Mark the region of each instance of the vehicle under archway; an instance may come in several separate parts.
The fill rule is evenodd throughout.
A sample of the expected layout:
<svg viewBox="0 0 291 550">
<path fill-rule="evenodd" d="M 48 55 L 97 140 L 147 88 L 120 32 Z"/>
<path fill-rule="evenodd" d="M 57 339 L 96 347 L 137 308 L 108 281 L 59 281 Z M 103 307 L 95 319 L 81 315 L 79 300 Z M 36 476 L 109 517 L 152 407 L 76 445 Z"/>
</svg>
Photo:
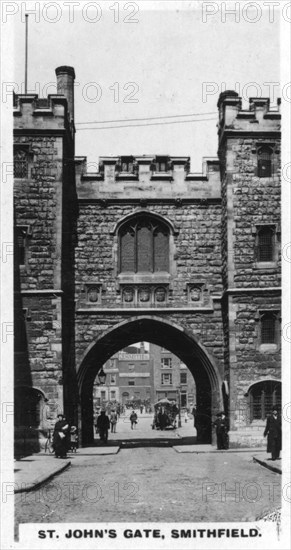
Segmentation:
<svg viewBox="0 0 291 550">
<path fill-rule="evenodd" d="M 222 385 L 221 375 L 214 361 L 202 346 L 189 331 L 178 325 L 157 317 L 142 316 L 133 318 L 122 323 L 106 333 L 89 347 L 80 366 L 78 373 L 79 390 L 81 398 L 81 435 L 82 445 L 88 445 L 92 443 L 94 438 L 93 423 L 93 402 L 92 389 L 96 375 L 106 361 L 115 353 L 121 349 L 138 341 L 147 341 L 166 348 L 181 359 L 191 372 L 195 380 L 197 396 L 197 435 L 201 443 L 212 443 L 212 418 L 222 405 L 221 385 Z"/>
</svg>

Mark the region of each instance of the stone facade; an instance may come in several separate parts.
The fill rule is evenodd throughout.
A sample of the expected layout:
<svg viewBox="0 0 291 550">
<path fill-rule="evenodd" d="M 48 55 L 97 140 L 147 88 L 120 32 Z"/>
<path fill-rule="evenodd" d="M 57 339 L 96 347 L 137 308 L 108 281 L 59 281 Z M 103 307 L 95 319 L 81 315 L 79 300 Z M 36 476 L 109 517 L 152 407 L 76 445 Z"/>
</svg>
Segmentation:
<svg viewBox="0 0 291 550">
<path fill-rule="evenodd" d="M 181 406 L 192 410 L 196 402 L 196 391 L 194 379 L 192 375 L 188 370 L 186 365 L 180 361 L 180 359 L 166 349 L 150 343 L 150 352 L 154 365 L 154 382 L 155 402 L 161 399 L 166 398 L 170 400 L 174 400 L 178 403 L 181 398 Z M 169 374 L 170 378 L 167 380 Z"/>
<path fill-rule="evenodd" d="M 219 137 L 219 157 L 221 162 L 222 182 L 222 224 L 223 238 L 222 254 L 225 309 L 226 358 L 225 367 L 229 369 L 230 395 L 231 441 L 238 446 L 241 441 L 245 442 L 244 432 L 249 430 L 250 423 L 249 390 L 254 383 L 280 380 L 280 341 L 277 337 L 277 343 L 268 345 L 260 344 L 260 313 L 266 311 L 279 313 L 281 300 L 280 284 L 281 278 L 280 247 L 280 111 L 270 111 L 268 99 L 251 99 L 249 111 L 243 111 L 241 107 L 241 99 L 234 93 L 221 94 L 219 105 L 220 114 Z M 273 246 L 274 250 L 272 261 L 259 261 L 256 252 L 258 227 L 270 226 L 274 228 Z M 258 177 L 258 150 L 264 146 L 270 147 L 272 152 L 272 167 L 270 177 Z M 261 437 L 262 429 L 259 436 L 255 436 L 253 443 L 257 444 Z"/>
<path fill-rule="evenodd" d="M 18 96 L 15 111 L 15 142 L 16 160 L 15 201 L 16 239 L 20 246 L 16 262 L 16 314 L 18 330 L 16 341 L 16 382 L 19 387 L 37 387 L 43 399 L 48 398 L 54 420 L 56 407 L 63 408 L 71 421 L 78 421 L 83 443 L 91 442 L 93 435 L 93 406 L 92 387 L 98 371 L 107 360 L 120 350 L 138 341 L 147 341 L 167 349 L 185 363 L 194 377 L 197 391 L 197 407 L 205 419 L 202 440 L 212 441 L 211 421 L 222 407 L 229 414 L 231 423 L 231 444 L 236 445 L 247 439 L 248 430 L 258 424 L 259 408 L 269 406 L 270 395 L 279 400 L 278 387 L 273 385 L 280 380 L 280 342 L 278 337 L 280 318 L 280 165 L 280 111 L 270 110 L 268 100 L 251 99 L 249 111 L 242 111 L 240 99 L 235 92 L 224 92 L 219 99 L 219 138 L 218 159 L 205 159 L 201 175 L 189 172 L 189 157 L 103 157 L 97 173 L 86 173 L 86 158 L 74 156 L 73 69 L 67 66 L 57 69 L 58 93 L 45 101 L 33 96 Z M 264 261 L 257 254 L 269 254 L 268 246 L 272 248 L 271 257 Z M 262 399 L 253 385 L 262 381 Z M 21 173 L 23 158 L 28 162 L 27 174 Z"/>
</svg>

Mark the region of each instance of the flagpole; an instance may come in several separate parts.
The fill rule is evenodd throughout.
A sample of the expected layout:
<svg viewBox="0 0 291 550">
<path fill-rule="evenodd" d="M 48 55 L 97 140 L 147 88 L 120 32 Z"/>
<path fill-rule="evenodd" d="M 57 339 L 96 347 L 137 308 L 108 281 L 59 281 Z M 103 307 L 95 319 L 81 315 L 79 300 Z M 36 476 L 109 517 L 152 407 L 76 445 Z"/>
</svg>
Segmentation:
<svg viewBox="0 0 291 550">
<path fill-rule="evenodd" d="M 27 94 L 27 71 L 28 53 L 28 14 L 25 14 L 25 94 Z"/>
</svg>

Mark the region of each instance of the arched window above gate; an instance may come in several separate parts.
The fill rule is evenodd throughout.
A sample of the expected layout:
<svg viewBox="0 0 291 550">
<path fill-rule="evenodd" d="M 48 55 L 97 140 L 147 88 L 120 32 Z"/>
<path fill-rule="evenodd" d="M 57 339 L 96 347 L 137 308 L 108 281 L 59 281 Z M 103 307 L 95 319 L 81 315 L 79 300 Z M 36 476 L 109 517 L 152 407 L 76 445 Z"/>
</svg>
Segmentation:
<svg viewBox="0 0 291 550">
<path fill-rule="evenodd" d="M 121 226 L 119 230 L 119 273 L 168 273 L 170 269 L 170 260 L 169 256 L 170 250 L 170 231 L 168 225 L 162 221 L 151 216 L 143 214 L 132 218 Z"/>
</svg>

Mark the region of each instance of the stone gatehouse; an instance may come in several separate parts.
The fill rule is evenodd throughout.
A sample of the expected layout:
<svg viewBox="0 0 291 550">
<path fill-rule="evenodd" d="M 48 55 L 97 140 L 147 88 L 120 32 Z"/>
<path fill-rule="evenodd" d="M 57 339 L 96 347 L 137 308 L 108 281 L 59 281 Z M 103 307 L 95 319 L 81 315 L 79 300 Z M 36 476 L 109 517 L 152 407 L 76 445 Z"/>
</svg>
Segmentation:
<svg viewBox="0 0 291 550">
<path fill-rule="evenodd" d="M 36 448 L 59 410 L 63 410 L 71 422 L 78 422 L 83 444 L 91 443 L 93 436 L 93 383 L 99 368 L 115 353 L 136 341 L 148 341 L 174 352 L 194 375 L 197 392 L 197 408 L 201 416 L 200 440 L 213 441 L 212 423 L 218 410 L 224 409 L 230 419 L 230 445 L 258 445 L 265 417 L 272 405 L 281 401 L 280 371 L 280 124 L 279 101 L 276 111 L 266 98 L 251 98 L 248 110 L 243 110 L 241 99 L 235 91 L 222 92 L 218 104 L 218 158 L 204 159 L 202 173 L 190 173 L 190 157 L 144 155 L 100 158 L 98 173 L 87 173 L 86 158 L 75 156 L 74 95 L 74 68 L 64 66 L 56 69 L 58 93 L 42 100 L 35 95 L 15 95 L 14 119 L 15 235 L 15 359 L 16 430 L 20 440 L 30 425 L 29 436 Z"/>
</svg>

